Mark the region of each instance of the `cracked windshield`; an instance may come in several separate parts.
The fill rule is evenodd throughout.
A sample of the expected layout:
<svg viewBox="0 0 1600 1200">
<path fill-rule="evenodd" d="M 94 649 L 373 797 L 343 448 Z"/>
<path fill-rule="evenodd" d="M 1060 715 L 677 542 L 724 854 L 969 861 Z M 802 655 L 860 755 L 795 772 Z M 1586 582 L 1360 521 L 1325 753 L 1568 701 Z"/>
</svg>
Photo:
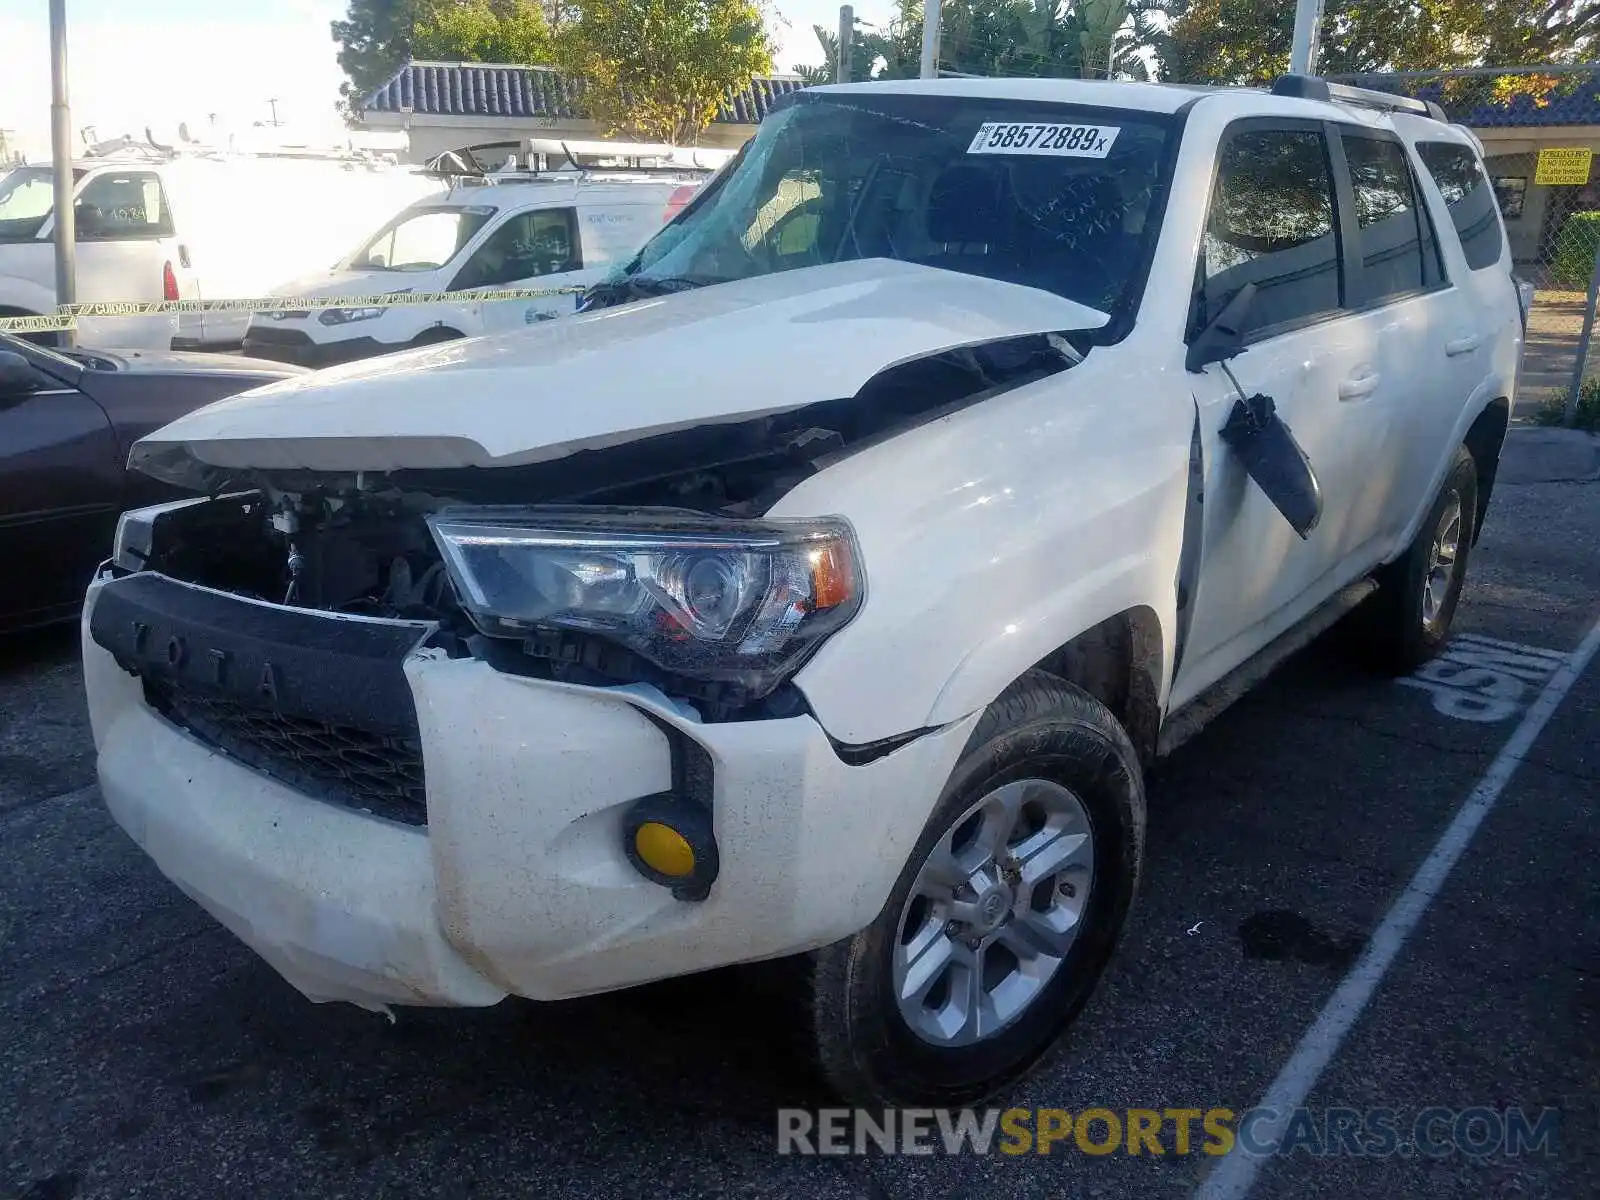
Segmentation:
<svg viewBox="0 0 1600 1200">
<path fill-rule="evenodd" d="M 1041 288 L 1109 313 L 1135 301 L 1165 194 L 1169 122 L 1157 115 L 1104 108 L 937 97 L 808 97 L 768 119 L 731 172 L 654 239 L 607 284 L 618 289 L 618 299 L 856 259 L 889 258 Z"/>
</svg>

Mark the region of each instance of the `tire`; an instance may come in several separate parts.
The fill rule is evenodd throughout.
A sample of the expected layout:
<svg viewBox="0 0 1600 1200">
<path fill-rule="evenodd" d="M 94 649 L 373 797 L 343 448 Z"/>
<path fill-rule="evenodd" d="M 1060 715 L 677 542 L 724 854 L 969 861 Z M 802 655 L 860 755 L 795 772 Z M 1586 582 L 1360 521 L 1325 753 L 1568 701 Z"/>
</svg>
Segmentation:
<svg viewBox="0 0 1600 1200">
<path fill-rule="evenodd" d="M 1390 674 L 1405 675 L 1434 658 L 1446 644 L 1466 574 L 1469 555 L 1476 531 L 1478 475 L 1475 459 L 1465 447 L 1458 447 L 1453 464 L 1414 542 L 1401 557 L 1378 572 L 1379 590 L 1368 603 L 1361 629 L 1373 667 Z"/>
<path fill-rule="evenodd" d="M 863 931 L 814 953 L 810 963 L 810 1018 L 816 1056 L 824 1081 L 845 1100 L 866 1104 L 947 1106 L 973 1103 L 1016 1082 L 1053 1048 L 1088 999 L 1112 955 L 1138 887 L 1146 821 L 1142 774 L 1136 750 L 1111 712 L 1083 691 L 1045 672 L 1029 671 L 992 704 L 975 729 L 881 915 Z M 942 921 L 956 910 L 921 895 L 936 848 L 953 850 L 960 876 L 980 855 L 977 839 L 992 828 L 1005 838 L 1003 814 L 1019 796 L 1021 842 L 1012 840 L 1024 877 L 1046 868 L 1044 848 L 1071 866 L 1028 883 L 993 875 L 988 893 L 965 885 L 951 893 L 980 924 Z M 973 976 L 964 965 L 945 968 L 943 981 L 926 965 L 940 960 L 941 940 L 950 950 L 1006 976 L 1004 995 L 1012 1005 L 1032 987 L 1031 996 L 1007 1015 L 995 1000 L 989 1030 L 960 1021 L 958 997 L 972 995 L 960 982 Z M 1013 946 L 1026 930 L 1042 930 L 1048 920 L 1070 925 L 1067 934 L 1051 929 L 1053 955 L 1032 958 L 1040 983 L 1025 979 Z M 911 976 L 934 981 L 923 1002 L 901 1005 L 896 979 L 914 996 Z M 1066 853 L 1067 839 L 1084 827 L 1089 837 Z M 997 927 L 980 932 L 1004 908 Z"/>
</svg>

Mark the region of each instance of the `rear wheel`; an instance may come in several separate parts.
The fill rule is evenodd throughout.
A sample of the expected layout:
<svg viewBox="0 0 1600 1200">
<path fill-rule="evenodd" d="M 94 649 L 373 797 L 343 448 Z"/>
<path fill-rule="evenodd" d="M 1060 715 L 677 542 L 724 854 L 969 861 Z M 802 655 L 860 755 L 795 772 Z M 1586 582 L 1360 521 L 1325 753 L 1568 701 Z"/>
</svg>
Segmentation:
<svg viewBox="0 0 1600 1200">
<path fill-rule="evenodd" d="M 1052 1048 L 1093 991 L 1122 929 L 1138 883 L 1145 821 L 1141 770 L 1133 745 L 1110 712 L 1086 693 L 1044 672 L 1029 672 L 996 701 L 982 719 L 881 915 L 867 930 L 817 952 L 812 961 L 812 1030 L 823 1075 L 839 1094 L 860 1102 L 949 1105 L 973 1102 L 1016 1081 Z"/>
<path fill-rule="evenodd" d="M 1406 674 L 1435 657 L 1447 641 L 1464 581 L 1470 549 L 1476 532 L 1478 481 L 1476 464 L 1469 451 L 1461 447 L 1427 517 L 1407 553 L 1379 573 L 1379 589 L 1364 614 L 1363 632 L 1377 667 L 1395 674 Z"/>
</svg>

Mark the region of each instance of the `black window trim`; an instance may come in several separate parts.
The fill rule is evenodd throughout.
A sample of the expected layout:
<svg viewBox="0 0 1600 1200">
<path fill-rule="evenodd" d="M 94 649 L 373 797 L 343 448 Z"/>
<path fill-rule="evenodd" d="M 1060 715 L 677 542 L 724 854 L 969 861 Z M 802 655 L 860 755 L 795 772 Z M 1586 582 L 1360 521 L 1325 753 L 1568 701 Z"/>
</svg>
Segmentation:
<svg viewBox="0 0 1600 1200">
<path fill-rule="evenodd" d="M 1211 205 L 1223 156 L 1230 142 L 1241 133 L 1266 132 L 1312 132 L 1322 137 L 1325 165 L 1328 170 L 1334 208 L 1333 223 L 1339 274 L 1338 283 L 1339 304 L 1336 308 L 1258 327 L 1245 335 L 1241 342 L 1245 347 L 1341 319 L 1352 314 L 1347 306 L 1349 268 L 1346 236 L 1341 215 L 1352 203 L 1347 179 L 1336 167 L 1343 167 L 1342 150 L 1336 162 L 1337 140 L 1328 135 L 1329 123 L 1317 119 L 1268 116 L 1251 116 L 1232 120 L 1222 131 L 1212 158 L 1211 172 L 1206 191 L 1206 208 L 1195 263 L 1195 293 L 1191 297 L 1188 343 L 1199 331 L 1194 316 L 1194 306 L 1203 299 L 1204 273 L 1204 235 L 1211 218 Z"/>
<path fill-rule="evenodd" d="M 566 216 L 569 235 L 569 244 L 574 248 L 573 263 L 560 272 L 549 273 L 559 274 L 583 269 L 584 249 L 581 240 L 581 223 L 578 217 L 578 206 L 575 202 L 569 205 L 539 205 L 515 209 L 497 223 L 490 221 L 478 234 L 469 248 L 464 248 L 467 254 L 444 291 L 475 290 L 479 287 L 503 287 L 503 284 L 461 286 L 460 280 L 475 256 L 497 233 L 512 221 L 531 213 L 563 212 Z"/>
<path fill-rule="evenodd" d="M 1339 210 L 1345 214 L 1340 246 L 1347 247 L 1344 258 L 1346 285 L 1341 294 L 1343 312 L 1354 314 L 1365 314 L 1455 287 L 1441 258 L 1438 262 L 1442 282 L 1391 293 L 1359 305 L 1351 305 L 1349 297 L 1361 291 L 1355 284 L 1365 273 L 1359 222 L 1343 139 L 1349 137 L 1389 143 L 1398 146 L 1407 165 L 1420 252 L 1423 244 L 1422 215 L 1426 210 L 1425 199 L 1419 189 L 1416 167 L 1405 141 L 1391 130 L 1327 121 L 1329 153 L 1335 156 L 1335 186 L 1339 193 Z M 1434 235 L 1435 255 L 1439 256 L 1437 227 L 1429 212 L 1426 218 Z"/>
</svg>

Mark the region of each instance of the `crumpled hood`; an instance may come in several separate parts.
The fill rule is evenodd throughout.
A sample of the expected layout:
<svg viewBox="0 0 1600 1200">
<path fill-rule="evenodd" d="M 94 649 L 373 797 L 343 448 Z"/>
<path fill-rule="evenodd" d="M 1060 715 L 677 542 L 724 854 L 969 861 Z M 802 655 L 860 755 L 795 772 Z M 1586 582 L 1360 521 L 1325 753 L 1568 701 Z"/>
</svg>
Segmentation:
<svg viewBox="0 0 1600 1200">
<path fill-rule="evenodd" d="M 699 425 L 739 421 L 856 394 L 873 375 L 899 362 L 957 347 L 1022 335 L 1098 328 L 1107 314 L 1037 289 L 879 258 L 785 272 L 605 309 L 495 337 L 451 342 L 333 368 L 263 387 L 195 411 L 134 444 L 129 464 L 169 483 L 198 487 L 205 463 L 215 468 L 300 469 L 337 472 L 521 465 Z"/>
</svg>

